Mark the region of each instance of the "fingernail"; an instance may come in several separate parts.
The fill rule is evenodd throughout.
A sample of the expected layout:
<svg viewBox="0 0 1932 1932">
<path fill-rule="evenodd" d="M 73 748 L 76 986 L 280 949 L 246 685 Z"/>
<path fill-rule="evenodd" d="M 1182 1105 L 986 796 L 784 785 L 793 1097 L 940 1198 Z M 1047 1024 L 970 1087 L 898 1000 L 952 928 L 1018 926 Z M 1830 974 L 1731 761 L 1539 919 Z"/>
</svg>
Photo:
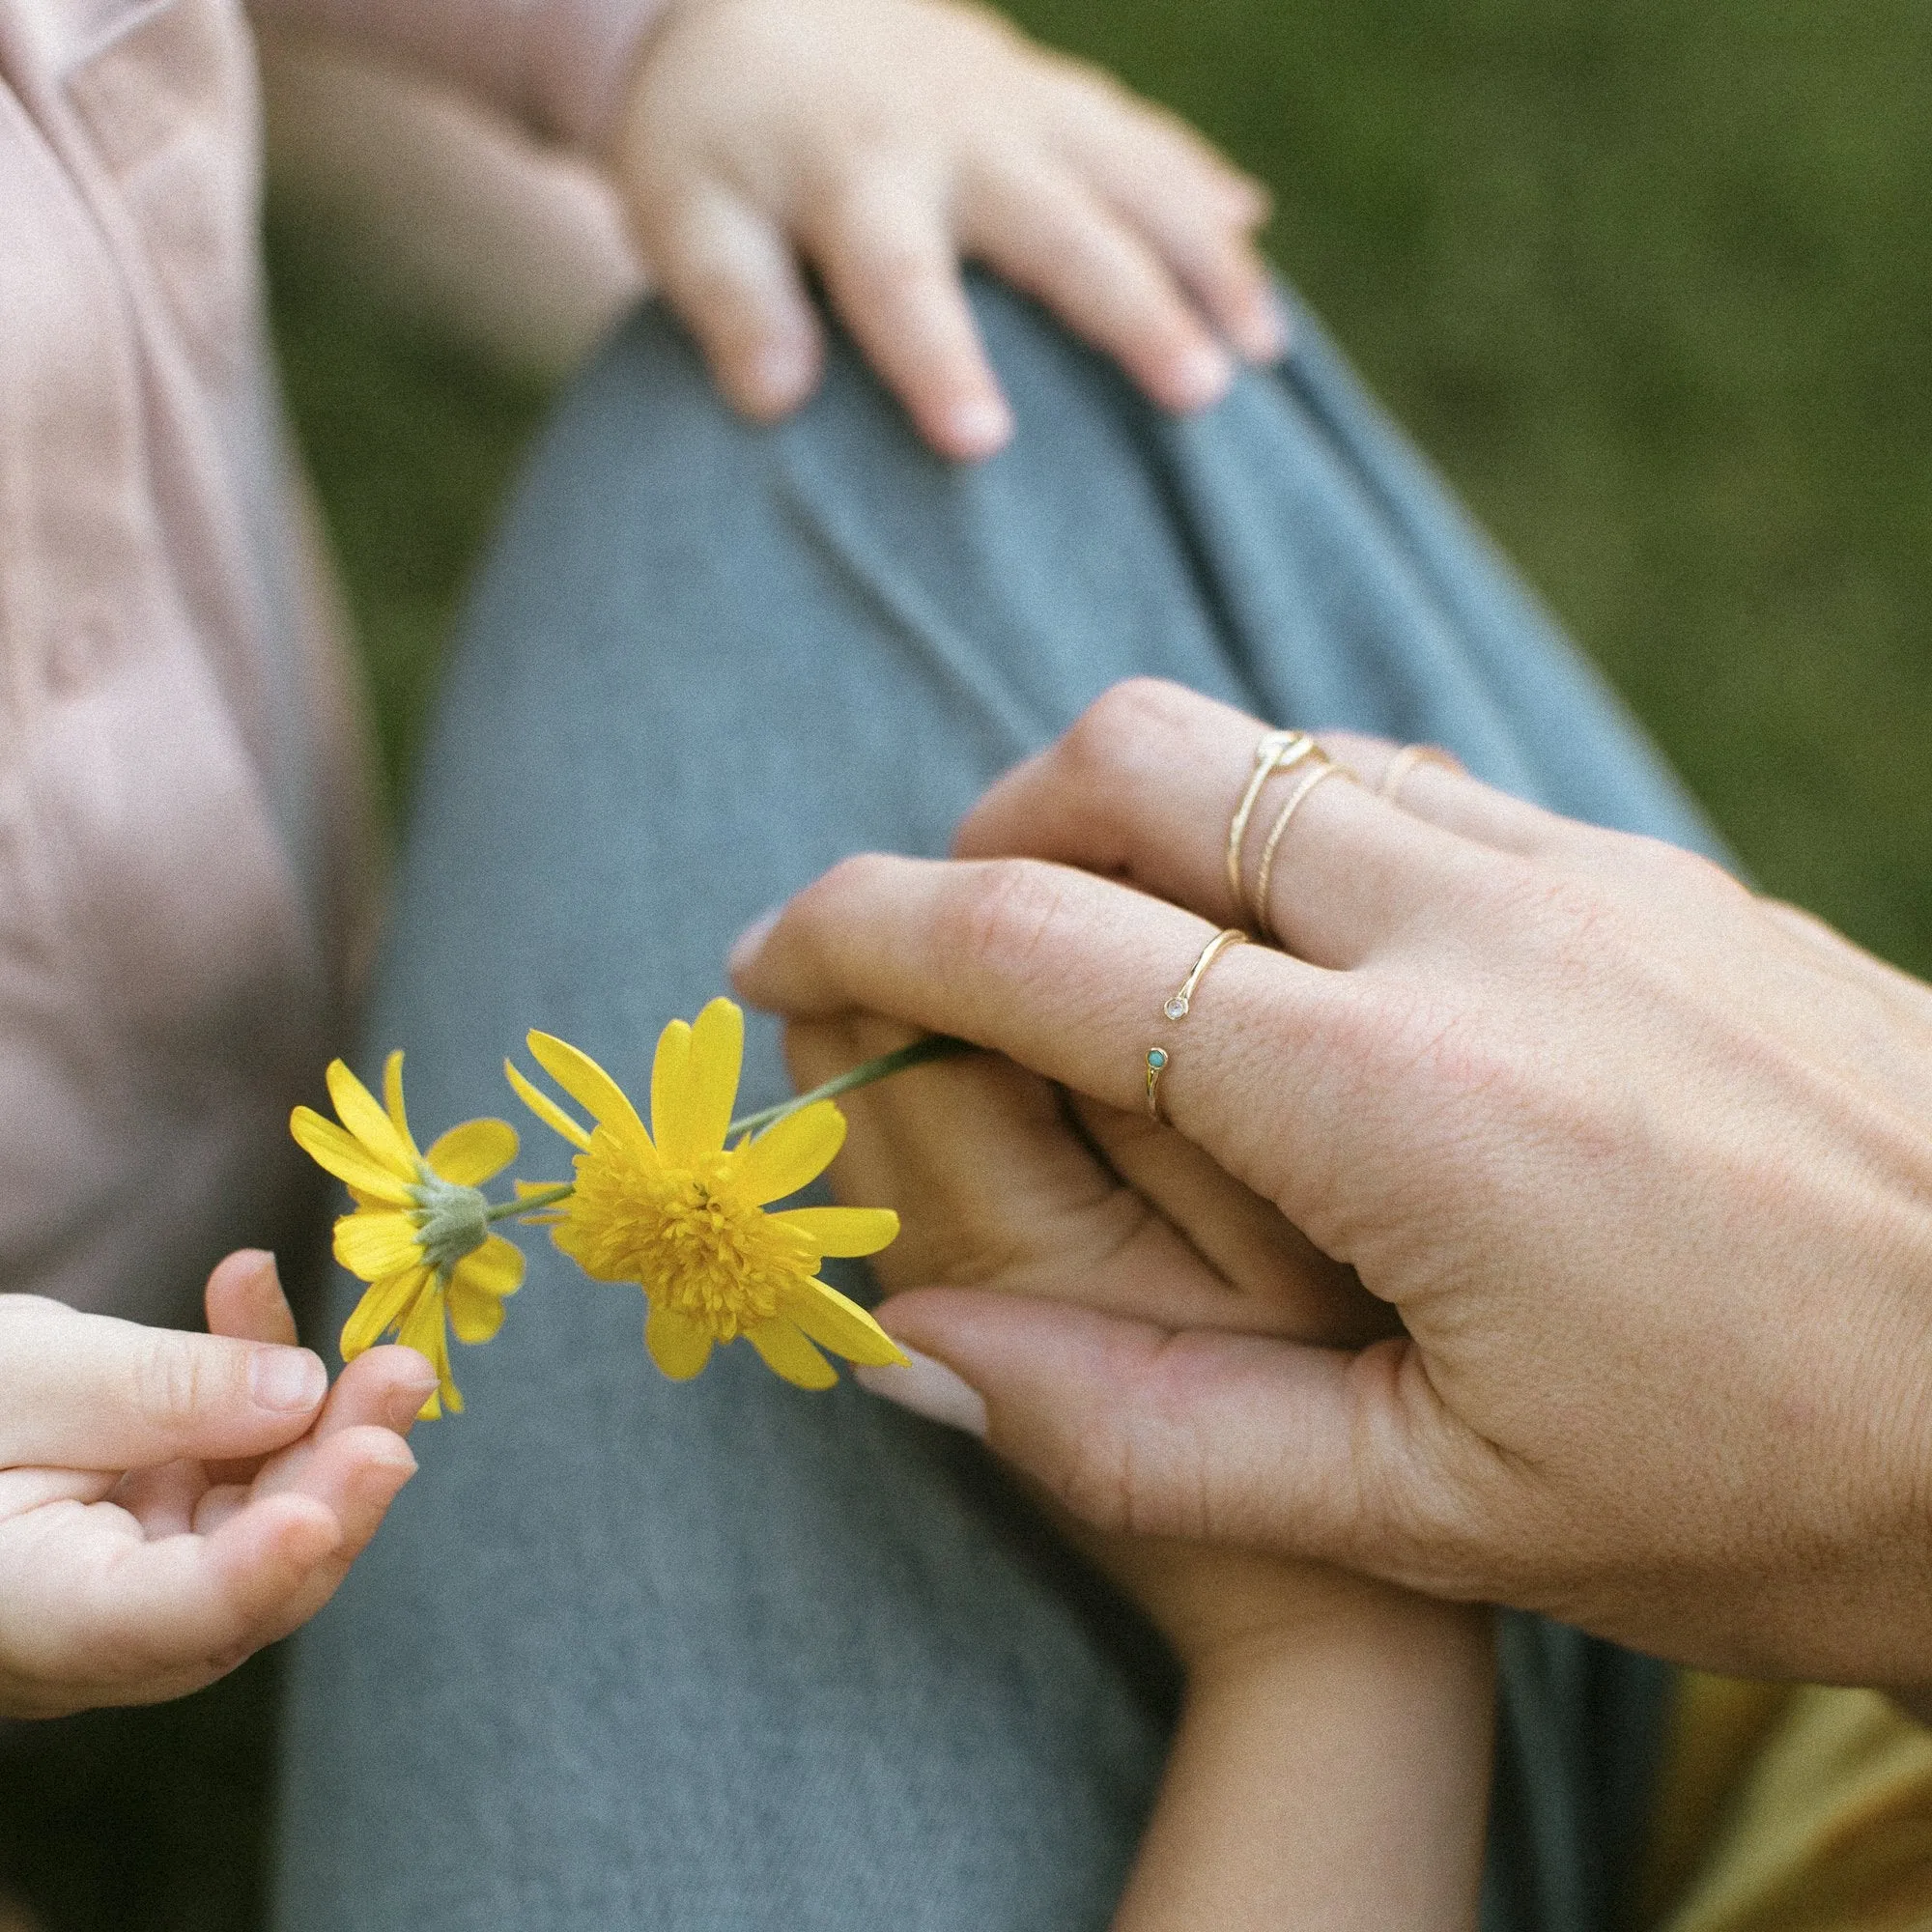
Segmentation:
<svg viewBox="0 0 1932 1932">
<path fill-rule="evenodd" d="M 784 908 L 781 906 L 770 909 L 748 925 L 732 943 L 727 953 L 727 974 L 734 980 L 753 964 Z"/>
<path fill-rule="evenodd" d="M 1174 384 L 1178 407 L 1184 411 L 1204 409 L 1220 400 L 1231 386 L 1234 377 L 1233 365 L 1225 351 L 1214 345 L 1203 344 L 1189 352 L 1175 368 Z"/>
<path fill-rule="evenodd" d="M 259 1406 L 276 1411 L 298 1411 L 313 1408 L 322 1401 L 327 1390 L 327 1373 L 320 1357 L 310 1350 L 293 1348 L 267 1346 L 255 1349 L 249 1370 L 250 1396 Z"/>
<path fill-rule="evenodd" d="M 372 1450 L 369 1457 L 370 1464 L 395 1476 L 397 1489 L 417 1471 L 419 1467 L 417 1459 L 406 1443 L 399 1440 Z"/>
<path fill-rule="evenodd" d="M 967 459 L 981 458 L 992 455 L 1009 441 L 1013 434 L 1014 422 L 1010 412 L 1003 402 L 992 398 L 981 398 L 955 403 L 947 410 L 944 420 L 948 440 L 954 450 Z"/>
<path fill-rule="evenodd" d="M 387 1402 L 389 1427 L 400 1435 L 407 1435 L 427 1399 L 439 1387 L 439 1379 L 435 1370 L 425 1358 L 418 1356 L 416 1364 L 410 1372 L 399 1379 Z"/>
<path fill-rule="evenodd" d="M 900 1345 L 909 1359 L 906 1366 L 857 1366 L 853 1378 L 868 1391 L 924 1418 L 984 1439 L 989 1422 L 984 1399 L 950 1367 Z"/>
</svg>

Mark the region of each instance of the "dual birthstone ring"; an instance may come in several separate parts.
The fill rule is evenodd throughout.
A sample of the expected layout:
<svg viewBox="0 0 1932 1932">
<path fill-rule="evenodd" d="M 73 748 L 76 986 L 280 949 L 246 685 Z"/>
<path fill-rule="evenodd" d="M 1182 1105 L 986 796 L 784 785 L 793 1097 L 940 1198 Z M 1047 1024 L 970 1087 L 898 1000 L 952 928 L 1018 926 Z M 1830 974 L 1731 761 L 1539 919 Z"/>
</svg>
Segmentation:
<svg viewBox="0 0 1932 1932">
<path fill-rule="evenodd" d="M 1203 949 L 1179 988 L 1167 1000 L 1162 1009 L 1164 1017 L 1172 1022 L 1183 1021 L 1189 1012 L 1195 993 L 1210 966 L 1226 951 L 1246 941 L 1248 935 L 1243 928 L 1232 927 L 1217 932 Z M 1157 1122 L 1164 1121 L 1159 1095 L 1160 1082 L 1172 1060 L 1171 1049 L 1156 1044 L 1148 1049 L 1145 1058 L 1146 1099 L 1149 1115 Z"/>
</svg>

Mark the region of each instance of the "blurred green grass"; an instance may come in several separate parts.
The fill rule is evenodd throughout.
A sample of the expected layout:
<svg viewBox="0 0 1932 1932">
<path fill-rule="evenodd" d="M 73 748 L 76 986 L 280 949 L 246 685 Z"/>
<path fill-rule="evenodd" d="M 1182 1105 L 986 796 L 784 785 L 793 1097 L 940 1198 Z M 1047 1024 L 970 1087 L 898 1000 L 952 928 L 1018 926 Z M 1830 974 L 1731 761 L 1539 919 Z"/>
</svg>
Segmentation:
<svg viewBox="0 0 1932 1932">
<path fill-rule="evenodd" d="M 1764 885 L 1818 910 L 1899 963 L 1932 972 L 1932 242 L 1921 213 L 1932 165 L 1932 13 L 1914 0 L 1018 0 L 1022 23 L 1060 45 L 1099 59 L 1200 125 L 1275 189 L 1270 245 L 1382 392 L 1655 731 Z M 543 399 L 404 327 L 325 271 L 306 237 L 270 225 L 276 317 L 298 430 L 317 473 L 366 644 L 392 774 L 402 777 L 462 579 Z"/>
</svg>

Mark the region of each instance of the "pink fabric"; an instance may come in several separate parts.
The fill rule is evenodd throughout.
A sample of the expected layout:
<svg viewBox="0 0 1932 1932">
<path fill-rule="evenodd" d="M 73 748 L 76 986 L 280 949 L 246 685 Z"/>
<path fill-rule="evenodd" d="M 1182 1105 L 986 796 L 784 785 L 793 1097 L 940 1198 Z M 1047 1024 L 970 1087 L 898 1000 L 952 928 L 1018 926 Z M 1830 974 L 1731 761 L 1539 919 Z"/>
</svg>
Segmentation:
<svg viewBox="0 0 1932 1932">
<path fill-rule="evenodd" d="M 259 120 L 252 41 L 237 0 L 0 0 L 0 1292 L 38 1292 L 142 1319 L 190 1321 L 205 1269 L 231 1244 L 285 1244 L 304 1181 L 285 1127 L 292 1101 L 312 1095 L 342 1029 L 375 901 L 362 731 L 350 669 L 275 410 L 257 261 Z M 653 0 L 282 1 L 278 13 L 369 33 L 554 128 L 589 134 L 601 125 Z"/>
<path fill-rule="evenodd" d="M 644 32 L 668 0 L 251 0 L 256 14 L 294 26 L 323 30 L 388 50 L 473 92 L 535 129 L 596 152 L 603 148 L 614 125 L 629 71 Z"/>
</svg>

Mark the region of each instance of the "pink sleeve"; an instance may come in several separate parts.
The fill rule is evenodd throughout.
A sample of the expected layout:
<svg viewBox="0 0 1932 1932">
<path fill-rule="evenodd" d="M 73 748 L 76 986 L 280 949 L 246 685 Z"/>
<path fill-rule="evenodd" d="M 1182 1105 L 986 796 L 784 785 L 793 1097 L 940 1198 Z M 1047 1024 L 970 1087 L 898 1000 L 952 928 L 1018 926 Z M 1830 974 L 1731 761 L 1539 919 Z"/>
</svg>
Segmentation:
<svg viewBox="0 0 1932 1932">
<path fill-rule="evenodd" d="M 596 153 L 612 131 L 637 48 L 668 0 L 250 0 L 253 12 L 278 23 L 350 39 L 433 71 L 536 129 Z"/>
</svg>

